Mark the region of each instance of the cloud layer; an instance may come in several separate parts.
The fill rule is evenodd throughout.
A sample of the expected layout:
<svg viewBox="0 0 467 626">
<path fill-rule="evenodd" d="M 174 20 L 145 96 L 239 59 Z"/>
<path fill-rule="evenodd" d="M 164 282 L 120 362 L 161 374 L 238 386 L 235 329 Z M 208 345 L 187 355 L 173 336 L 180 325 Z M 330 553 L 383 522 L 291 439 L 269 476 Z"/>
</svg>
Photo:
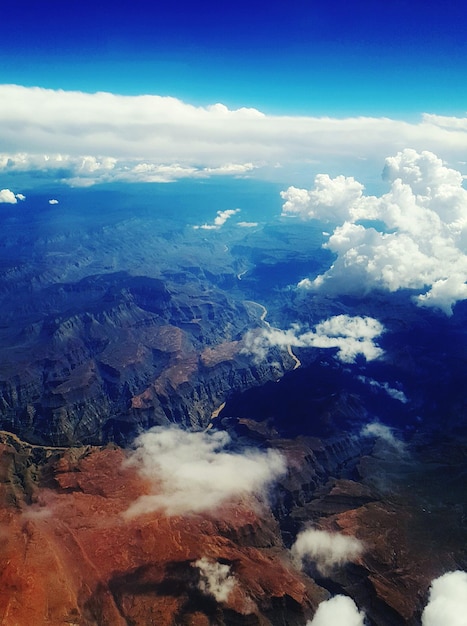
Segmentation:
<svg viewBox="0 0 467 626">
<path fill-rule="evenodd" d="M 462 571 L 455 571 L 447 573 L 433 581 L 430 590 L 429 601 L 422 615 L 422 626 L 467 626 L 467 573 Z"/>
<path fill-rule="evenodd" d="M 353 600 L 347 596 L 337 595 L 326 601 L 320 603 L 312 621 L 307 623 L 307 626 L 364 626 L 365 622 L 365 614 L 359 611 Z"/>
<path fill-rule="evenodd" d="M 380 197 L 363 195 L 363 186 L 354 179 L 341 176 L 333 179 L 326 175 L 316 176 L 314 189 L 308 190 L 291 187 L 281 194 L 284 200 L 283 211 L 285 215 L 297 215 L 305 219 L 318 219 L 339 224 L 324 245 L 336 255 L 336 260 L 326 272 L 313 280 L 306 278 L 299 283 L 299 287 L 333 293 L 364 293 L 372 289 L 394 291 L 405 288 L 417 291 L 416 302 L 422 306 L 438 307 L 448 315 L 457 301 L 467 298 L 467 256 L 464 251 L 467 241 L 467 192 L 463 187 L 463 178 L 460 172 L 446 167 L 436 155 L 426 151 L 419 153 L 412 149 L 407 149 L 387 159 L 383 174 L 390 185 L 390 191 Z M 375 226 L 375 221 L 385 224 L 383 230 Z"/>
<path fill-rule="evenodd" d="M 130 517 L 158 510 L 164 511 L 169 515 L 180 515 L 213 510 L 227 500 L 237 500 L 252 494 L 264 497 L 272 483 L 285 472 L 286 466 L 283 458 L 278 452 L 271 450 L 265 452 L 251 449 L 238 453 L 224 450 L 231 440 L 226 432 L 190 432 L 175 428 L 156 427 L 141 435 L 135 442 L 136 448 L 128 462 L 153 483 L 153 493 L 139 498 L 126 513 Z"/>
<path fill-rule="evenodd" d="M 364 550 L 364 546 L 362 542 L 355 538 L 340 534 L 309 528 L 299 533 L 294 543 L 291 548 L 292 555 L 301 566 L 311 561 L 315 564 L 318 570 L 325 576 L 333 567 L 342 566 L 349 562 L 356 560 Z"/>
<path fill-rule="evenodd" d="M 343 362 L 352 363 L 360 353 L 368 360 L 375 360 L 384 353 L 373 341 L 383 333 L 384 328 L 378 320 L 368 317 L 340 315 L 330 318 L 316 325 L 314 330 L 302 332 L 297 325 L 286 331 L 273 328 L 264 329 L 260 333 L 250 332 L 244 338 L 244 352 L 253 354 L 258 361 L 264 360 L 270 347 L 277 346 L 285 348 L 288 346 L 292 347 L 337 348 L 337 358 Z"/>
<path fill-rule="evenodd" d="M 425 114 L 416 124 L 385 118 L 358 117 L 342 119 L 268 115 L 253 108 L 230 109 L 219 103 L 204 107 L 193 106 L 175 98 L 152 95 L 125 96 L 99 92 L 95 94 L 10 85 L 0 85 L 0 144 L 5 152 L 0 156 L 0 172 L 30 171 L 75 185 L 117 180 L 134 181 L 168 181 L 189 177 L 203 177 L 221 174 L 244 175 L 256 168 L 283 166 L 290 164 L 342 163 L 349 159 L 375 161 L 405 145 L 420 150 L 429 149 L 448 159 L 464 158 L 467 147 L 467 121 Z"/>
</svg>

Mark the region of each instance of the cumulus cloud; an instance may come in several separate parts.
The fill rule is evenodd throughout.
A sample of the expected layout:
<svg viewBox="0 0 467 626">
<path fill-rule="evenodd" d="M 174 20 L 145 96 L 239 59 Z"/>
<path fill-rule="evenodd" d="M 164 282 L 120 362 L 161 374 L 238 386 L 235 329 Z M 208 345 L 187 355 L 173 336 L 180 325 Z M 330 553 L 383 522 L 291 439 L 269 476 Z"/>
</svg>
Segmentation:
<svg viewBox="0 0 467 626">
<path fill-rule="evenodd" d="M 290 163 L 295 171 L 297 163 L 342 163 L 349 159 L 372 162 L 394 152 L 401 146 L 412 146 L 418 150 L 429 149 L 448 159 L 463 159 L 467 148 L 467 123 L 465 119 L 450 119 L 427 115 L 412 123 L 385 118 L 358 117 L 341 119 L 318 117 L 267 115 L 254 108 L 230 109 L 219 103 L 209 106 L 197 107 L 173 98 L 154 95 L 125 96 L 108 93 L 88 93 L 0 84 L 0 143 L 6 152 L 0 162 L 0 171 L 12 168 L 20 153 L 24 155 L 24 164 L 38 175 L 49 175 L 51 163 L 45 163 L 46 159 L 57 160 L 53 155 L 68 155 L 62 158 L 64 169 L 56 172 L 56 179 L 79 184 L 81 180 L 90 183 L 117 179 L 167 181 L 189 176 L 244 175 L 257 167 L 273 169 Z M 98 166 L 92 174 L 88 169 L 94 158 Z M 80 158 L 85 160 L 83 170 L 79 166 Z"/>
<path fill-rule="evenodd" d="M 429 601 L 422 614 L 422 626 L 467 626 L 467 573 L 463 571 L 455 571 L 447 573 L 433 581 L 430 590 Z"/>
<path fill-rule="evenodd" d="M 307 622 L 307 626 L 365 626 L 365 614 L 359 611 L 353 600 L 347 596 L 337 595 L 326 601 L 320 603 L 314 617 L 311 621 Z"/>
<path fill-rule="evenodd" d="M 216 561 L 212 561 L 204 557 L 193 563 L 193 566 L 198 568 L 200 576 L 198 587 L 201 592 L 207 595 L 213 596 L 216 601 L 220 603 L 227 601 L 231 592 L 236 584 L 236 579 L 231 573 L 230 566 L 226 564 L 222 564 Z"/>
<path fill-rule="evenodd" d="M 316 176 L 314 189 L 308 190 L 290 188 L 282 193 L 284 214 L 299 216 L 304 219 L 315 218 L 333 223 L 343 222 L 335 228 L 324 246 L 337 256 L 331 267 L 323 274 L 312 280 L 305 278 L 298 287 L 335 293 L 361 293 L 374 289 L 394 291 L 405 288 L 419 291 L 415 301 L 421 306 L 437 307 L 449 315 L 455 302 L 467 298 L 467 256 L 464 251 L 467 240 L 467 192 L 463 187 L 463 177 L 460 172 L 446 167 L 436 155 L 427 151 L 419 153 L 412 149 L 407 149 L 387 159 L 383 175 L 390 184 L 390 191 L 380 197 L 363 195 L 363 186 L 352 178 L 339 177 L 332 179 L 326 175 Z M 376 229 L 374 220 L 384 224 L 384 229 Z"/>
<path fill-rule="evenodd" d="M 218 211 L 217 215 L 212 224 L 206 224 L 194 226 L 195 229 L 212 230 L 219 230 L 226 222 L 229 219 L 234 215 L 240 212 L 240 209 L 229 209 L 222 211 Z"/>
<path fill-rule="evenodd" d="M 55 205 L 59 203 L 60 202 L 56 199 L 51 199 L 47 202 L 51 205 Z"/>
<path fill-rule="evenodd" d="M 25 196 L 21 193 L 16 194 L 9 189 L 0 189 L 0 203 L 16 204 L 18 200 L 22 201 L 25 200 Z"/>
<path fill-rule="evenodd" d="M 356 538 L 340 534 L 308 528 L 298 534 L 296 540 L 291 548 L 292 556 L 302 568 L 308 562 L 313 562 L 320 573 L 326 576 L 334 567 L 342 566 L 359 558 L 364 550 L 364 546 L 362 542 Z"/>
<path fill-rule="evenodd" d="M 287 330 L 282 330 L 269 327 L 259 332 L 250 332 L 245 336 L 243 352 L 254 355 L 257 361 L 264 360 L 271 346 L 277 346 L 285 348 L 288 346 L 292 347 L 337 348 L 337 358 L 346 363 L 352 363 L 360 353 L 368 360 L 378 359 L 383 353 L 382 349 L 374 342 L 384 331 L 383 325 L 376 319 L 369 317 L 339 315 L 330 318 L 316 325 L 313 330 L 301 332 L 300 327 L 296 325 Z"/>
<path fill-rule="evenodd" d="M 138 437 L 135 443 L 136 447 L 129 460 L 129 464 L 136 467 L 142 476 L 149 479 L 153 485 L 153 493 L 140 497 L 125 514 L 130 517 L 158 510 L 162 510 L 171 515 L 197 513 L 214 509 L 226 501 L 239 499 L 252 494 L 264 497 L 272 483 L 286 471 L 284 458 L 274 450 L 262 451 L 247 449 L 239 453 L 224 449 L 230 442 L 230 436 L 224 432 L 188 432 L 174 427 L 168 428 L 156 427 Z"/>
</svg>

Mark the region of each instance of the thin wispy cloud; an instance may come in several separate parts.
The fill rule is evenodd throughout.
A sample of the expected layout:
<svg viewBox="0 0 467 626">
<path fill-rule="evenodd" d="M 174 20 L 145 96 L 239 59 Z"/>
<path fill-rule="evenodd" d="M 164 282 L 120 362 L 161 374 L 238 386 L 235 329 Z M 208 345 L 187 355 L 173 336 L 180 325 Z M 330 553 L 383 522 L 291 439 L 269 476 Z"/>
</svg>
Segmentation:
<svg viewBox="0 0 467 626">
<path fill-rule="evenodd" d="M 380 389 L 387 393 L 391 397 L 396 400 L 404 404 L 408 403 L 408 399 L 404 392 L 399 389 L 392 387 L 386 382 L 380 382 L 370 378 L 361 375 L 357 377 L 361 382 L 375 388 Z"/>
<path fill-rule="evenodd" d="M 383 440 L 390 449 L 401 456 L 407 456 L 407 449 L 405 443 L 396 437 L 392 429 L 386 425 L 379 422 L 372 422 L 364 427 L 361 432 L 361 435 L 365 437 L 374 437 Z"/>
</svg>

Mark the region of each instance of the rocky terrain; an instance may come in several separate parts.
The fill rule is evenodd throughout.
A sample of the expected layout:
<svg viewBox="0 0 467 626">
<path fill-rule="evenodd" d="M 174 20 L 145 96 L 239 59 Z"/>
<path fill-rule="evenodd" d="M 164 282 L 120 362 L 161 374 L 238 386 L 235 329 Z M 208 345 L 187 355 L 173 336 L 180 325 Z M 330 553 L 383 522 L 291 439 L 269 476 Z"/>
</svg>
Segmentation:
<svg viewBox="0 0 467 626">
<path fill-rule="evenodd" d="M 322 231 L 286 221 L 219 230 L 207 228 L 181 207 L 179 217 L 145 209 L 134 216 L 122 200 L 111 209 L 84 214 L 72 207 L 64 218 L 49 209 L 23 216 L 5 211 L 0 252 L 0 542 L 0 622 L 6 626 L 74 625 L 306 626 L 321 602 L 336 594 L 348 595 L 365 614 L 369 626 L 419 626 L 431 581 L 445 572 L 467 568 L 467 526 L 464 383 L 467 373 L 466 306 L 458 304 L 452 317 L 415 307 L 408 292 L 337 298 L 299 293 L 291 287 L 304 276 L 319 272 L 331 257 L 322 247 Z M 172 513 L 157 509 L 131 517 L 126 513 L 136 500 L 163 492 L 163 479 L 127 462 L 134 456 L 134 438 L 156 426 L 204 434 L 227 433 L 230 450 L 250 458 L 257 453 L 277 452 L 285 464 L 268 489 L 229 496 L 213 509 Z M 378 342 L 384 356 L 373 361 L 337 358 L 336 349 L 277 343 L 258 358 L 250 346 L 266 332 L 312 327 L 328 317 L 373 315 L 385 328 Z M 322 568 L 318 557 L 297 561 L 294 547 L 301 532 L 309 529 L 359 540 L 359 554 Z"/>
<path fill-rule="evenodd" d="M 241 420 L 236 424 L 224 424 L 245 444 L 247 440 L 278 449 L 287 459 L 288 472 L 276 487 L 270 506 L 247 499 L 229 501 L 212 512 L 169 516 L 156 512 L 129 518 L 124 515 L 133 501 L 148 490 L 148 484 L 134 468 L 125 464 L 126 452 L 112 444 L 106 447 L 57 448 L 34 446 L 5 433 L 1 437 L 1 476 L 0 527 L 2 540 L 0 610 L 3 624 L 77 624 L 81 626 L 127 624 L 277 624 L 304 625 L 322 601 L 336 593 L 349 594 L 366 613 L 369 624 L 388 625 L 419 624 L 431 580 L 441 572 L 466 566 L 465 527 L 467 505 L 462 487 L 465 470 L 462 442 L 458 442 L 459 455 L 441 463 L 426 443 L 402 454 L 378 438 L 325 441 L 315 438 L 277 439 L 267 425 Z M 297 566 L 289 549 L 300 529 L 311 524 L 316 528 L 359 538 L 366 548 L 358 561 L 320 573 L 311 563 L 303 570 Z M 220 569 L 221 582 L 233 581 L 226 596 L 206 584 L 206 563 Z M 443 489 L 447 475 L 452 486 L 448 495 Z"/>
<path fill-rule="evenodd" d="M 123 515 L 131 502 L 147 488 L 136 472 L 123 466 L 124 452 L 117 448 L 76 448 L 69 450 L 33 447 L 4 434 L 1 455 L 1 521 L 2 535 L 0 613 L 4 625 L 31 624 L 125 625 L 130 624 L 254 624 L 281 623 L 300 624 L 326 593 L 292 567 L 281 541 L 276 520 L 268 511 L 255 511 L 248 501 L 227 505 L 214 515 L 179 517 L 148 515 L 127 521 Z M 202 569 L 196 565 L 201 559 L 218 566 L 227 566 L 235 585 L 227 600 L 216 602 L 213 595 L 201 591 Z"/>
</svg>

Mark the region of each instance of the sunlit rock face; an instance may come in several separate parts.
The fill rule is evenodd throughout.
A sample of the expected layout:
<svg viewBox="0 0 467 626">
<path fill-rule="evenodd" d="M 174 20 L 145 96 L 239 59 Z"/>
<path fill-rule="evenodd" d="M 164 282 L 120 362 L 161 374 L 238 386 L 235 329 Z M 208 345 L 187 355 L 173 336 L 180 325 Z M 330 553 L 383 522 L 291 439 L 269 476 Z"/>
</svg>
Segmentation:
<svg viewBox="0 0 467 626">
<path fill-rule="evenodd" d="M 0 459 L 2 474 L 0 519 L 2 536 L 0 607 L 4 624 L 115 624 L 233 623 L 244 624 L 278 623 L 279 618 L 291 624 L 301 624 L 326 593 L 293 567 L 282 542 L 277 522 L 269 511 L 248 500 L 226 504 L 217 510 L 203 514 L 169 517 L 160 512 L 126 518 L 125 512 L 133 501 L 148 491 L 148 484 L 133 468 L 124 467 L 125 454 L 120 448 L 76 448 L 70 451 L 32 447 L 4 436 Z"/>
<path fill-rule="evenodd" d="M 466 557 L 461 508 L 451 509 L 446 517 L 448 501 L 462 491 L 463 461 L 453 445 L 451 459 L 442 466 L 430 446 L 399 450 L 380 438 L 345 438 L 327 442 L 316 438 L 279 439 L 267 424 L 242 420 L 229 428 L 236 447 L 254 442 L 261 449 L 267 446 L 283 457 L 288 470 L 277 478 L 268 500 L 249 495 L 227 499 L 214 508 L 196 513 L 167 514 L 163 509 L 131 510 L 133 503 L 168 487 L 129 460 L 130 453 L 115 446 L 64 449 L 32 446 L 3 433 L 0 460 L 0 523 L 2 547 L 0 569 L 0 605 L 5 625 L 74 623 L 85 626 L 99 624 L 202 624 L 304 624 L 311 619 L 320 603 L 336 593 L 350 595 L 373 623 L 385 626 L 419 623 L 431 581 L 443 571 L 459 570 Z M 358 551 L 334 557 L 323 554 L 327 564 L 324 568 L 318 556 L 298 562 L 293 546 L 300 532 L 310 528 L 332 538 L 338 535 L 359 543 Z M 453 491 L 445 494 L 442 481 L 449 475 Z M 451 532 L 444 533 L 446 519 Z"/>
</svg>

